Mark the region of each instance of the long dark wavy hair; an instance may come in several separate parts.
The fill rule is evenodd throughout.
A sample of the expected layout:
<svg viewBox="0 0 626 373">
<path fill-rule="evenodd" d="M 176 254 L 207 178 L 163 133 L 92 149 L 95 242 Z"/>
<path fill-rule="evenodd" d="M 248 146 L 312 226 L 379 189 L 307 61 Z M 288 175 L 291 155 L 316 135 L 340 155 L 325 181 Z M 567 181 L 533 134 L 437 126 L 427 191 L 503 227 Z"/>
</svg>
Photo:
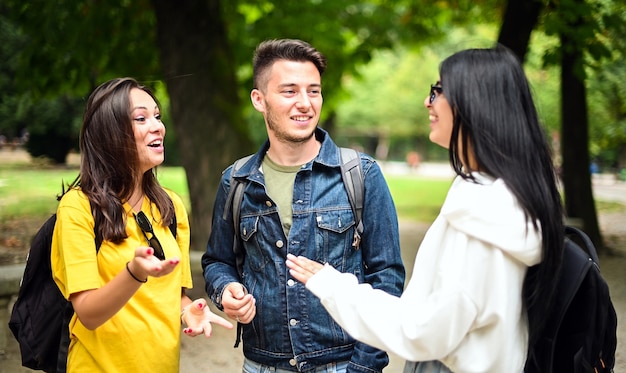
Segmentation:
<svg viewBox="0 0 626 373">
<path fill-rule="evenodd" d="M 158 101 L 152 92 L 132 78 L 116 78 L 103 83 L 93 91 L 87 102 L 82 124 L 79 141 L 81 158 L 79 175 L 67 188 L 79 188 L 89 198 L 97 229 L 96 235 L 117 244 L 127 238 L 126 228 L 126 215 L 122 205 L 129 199 L 136 185 L 140 182 L 144 194 L 156 205 L 162 216 L 161 224 L 166 227 L 174 218 L 174 210 L 169 197 L 156 178 L 156 167 L 140 174 L 140 162 L 134 135 L 131 112 L 130 91 L 135 88 L 145 91 L 158 103 Z"/>
<path fill-rule="evenodd" d="M 473 49 L 461 51 L 444 60 L 440 67 L 440 76 L 444 94 L 451 106 L 454 118 L 449 150 L 450 162 L 456 173 L 466 179 L 471 179 L 472 165 L 461 161 L 469 159 L 470 151 L 476 161 L 475 167 L 480 171 L 503 180 L 515 196 L 524 211 L 526 218 L 542 236 L 542 262 L 528 270 L 524 281 L 523 298 L 529 322 L 529 347 L 534 345 L 545 323 L 552 300 L 556 277 L 562 257 L 564 234 L 562 201 L 558 190 L 556 173 L 553 165 L 551 148 L 539 121 L 529 85 L 519 59 L 509 50 L 501 45 L 491 49 Z"/>
</svg>

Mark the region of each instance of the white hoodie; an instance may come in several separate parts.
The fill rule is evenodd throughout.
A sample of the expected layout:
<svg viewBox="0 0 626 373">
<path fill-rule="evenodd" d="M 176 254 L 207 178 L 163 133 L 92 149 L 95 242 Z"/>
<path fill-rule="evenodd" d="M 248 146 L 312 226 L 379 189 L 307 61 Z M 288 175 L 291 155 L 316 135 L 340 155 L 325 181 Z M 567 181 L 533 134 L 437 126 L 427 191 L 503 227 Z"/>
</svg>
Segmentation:
<svg viewBox="0 0 626 373">
<path fill-rule="evenodd" d="M 537 264 L 541 257 L 541 235 L 525 219 L 523 211 L 502 180 L 493 180 L 480 174 L 474 174 L 480 185 L 457 177 L 452 184 L 440 213 L 426 234 L 417 254 L 412 277 L 400 299 L 365 284 L 359 284 L 354 275 L 341 273 L 327 265 L 307 282 L 307 288 L 320 298 L 323 304 L 336 321 L 354 338 L 378 348 L 392 352 L 410 361 L 440 360 L 454 373 L 485 372 L 522 372 L 526 357 L 528 331 L 521 295 L 523 281 L 528 267 Z"/>
</svg>

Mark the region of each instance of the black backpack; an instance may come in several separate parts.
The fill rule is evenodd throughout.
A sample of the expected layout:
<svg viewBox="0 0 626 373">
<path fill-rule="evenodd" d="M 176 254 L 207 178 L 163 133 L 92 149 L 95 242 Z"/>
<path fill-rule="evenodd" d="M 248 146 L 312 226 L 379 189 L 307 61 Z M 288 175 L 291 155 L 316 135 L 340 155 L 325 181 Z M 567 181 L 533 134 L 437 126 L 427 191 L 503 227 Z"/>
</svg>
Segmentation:
<svg viewBox="0 0 626 373">
<path fill-rule="evenodd" d="M 550 313 L 546 327 L 536 345 L 529 352 L 529 358 L 526 363 L 524 373 L 550 373 L 554 372 L 579 373 L 611 373 L 615 363 L 617 316 L 609 294 L 609 287 L 600 272 L 599 261 L 594 245 L 586 234 L 577 228 L 567 226 L 565 233 L 565 240 L 562 265 L 555 294 L 555 303 Z"/>
<path fill-rule="evenodd" d="M 42 370 L 49 373 L 62 373 L 66 371 L 67 354 L 70 340 L 69 331 L 69 324 L 74 312 L 71 302 L 67 301 L 58 288 L 52 277 L 50 257 L 53 232 L 57 214 L 53 214 L 40 228 L 32 240 L 27 259 L 17 299 L 14 305 L 10 316 L 9 327 L 18 342 L 23 366 L 35 370 Z M 176 216 L 168 227 L 176 238 Z M 96 254 L 102 244 L 102 238 L 96 232 Z"/>
<path fill-rule="evenodd" d="M 341 171 L 342 179 L 348 195 L 350 203 L 355 219 L 355 226 L 354 235 L 352 246 L 358 250 L 363 232 L 362 214 L 364 197 L 364 186 L 362 169 L 360 156 L 356 150 L 340 147 L 341 155 Z M 245 179 L 238 179 L 232 176 L 239 169 L 254 155 L 249 155 L 235 161 L 231 172 L 229 193 L 227 197 L 222 219 L 227 220 L 231 208 L 232 208 L 234 232 L 233 248 L 236 258 L 236 266 L 240 278 L 243 278 L 243 265 L 245 254 L 239 238 L 239 219 L 240 209 L 243 197 L 244 189 L 246 183 Z M 234 347 L 238 347 L 242 330 L 242 325 L 238 322 L 237 337 Z"/>
</svg>

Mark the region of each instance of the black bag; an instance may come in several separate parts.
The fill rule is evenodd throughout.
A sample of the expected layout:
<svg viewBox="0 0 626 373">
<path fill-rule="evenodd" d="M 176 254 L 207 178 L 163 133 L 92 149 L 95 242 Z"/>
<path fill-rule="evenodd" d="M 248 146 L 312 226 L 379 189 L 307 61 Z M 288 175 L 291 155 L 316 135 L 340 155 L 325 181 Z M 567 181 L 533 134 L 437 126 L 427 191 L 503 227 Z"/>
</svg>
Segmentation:
<svg viewBox="0 0 626 373">
<path fill-rule="evenodd" d="M 13 307 L 9 323 L 9 327 L 19 344 L 23 366 L 36 370 L 42 370 L 49 373 L 60 373 L 65 372 L 70 339 L 69 332 L 69 324 L 74 312 L 71 302 L 67 301 L 58 288 L 52 277 L 50 257 L 53 232 L 57 214 L 53 214 L 40 228 L 32 240 L 17 299 Z M 176 238 L 176 216 L 168 227 Z M 103 240 L 96 234 L 95 243 L 97 253 Z"/>
<path fill-rule="evenodd" d="M 69 321 L 73 313 L 72 304 L 65 299 L 52 278 L 50 259 L 52 236 L 56 220 L 56 213 L 42 225 L 32 241 L 18 295 L 10 317 L 9 327 L 19 343 L 23 366 L 37 370 L 43 370 L 47 372 L 56 372 L 59 349 L 63 329 L 68 329 Z"/>
<path fill-rule="evenodd" d="M 579 373 L 587 372 L 594 373 L 612 372 L 615 362 L 617 319 L 615 310 L 610 297 L 608 285 L 600 272 L 599 261 L 594 245 L 586 234 L 579 229 L 567 226 L 565 231 L 566 235 L 562 265 L 555 294 L 556 300 L 548 319 L 547 326 L 537 344 L 530 350 L 524 373 L 547 373 L 556 372 Z"/>
</svg>

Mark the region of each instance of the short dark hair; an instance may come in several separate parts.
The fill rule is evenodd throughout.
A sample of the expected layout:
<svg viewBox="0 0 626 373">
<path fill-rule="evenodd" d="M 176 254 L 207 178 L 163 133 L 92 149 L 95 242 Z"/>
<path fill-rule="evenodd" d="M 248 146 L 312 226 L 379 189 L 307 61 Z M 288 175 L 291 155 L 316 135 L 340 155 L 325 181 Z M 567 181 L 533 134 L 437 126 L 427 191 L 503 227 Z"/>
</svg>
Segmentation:
<svg viewBox="0 0 626 373">
<path fill-rule="evenodd" d="M 324 55 L 308 43 L 301 40 L 293 39 L 273 39 L 264 41 L 258 45 L 254 53 L 253 62 L 253 82 L 254 88 L 264 90 L 267 83 L 267 73 L 275 62 L 279 60 L 298 61 L 303 62 L 310 61 L 315 65 L 321 76 L 326 68 L 327 61 Z"/>
</svg>

